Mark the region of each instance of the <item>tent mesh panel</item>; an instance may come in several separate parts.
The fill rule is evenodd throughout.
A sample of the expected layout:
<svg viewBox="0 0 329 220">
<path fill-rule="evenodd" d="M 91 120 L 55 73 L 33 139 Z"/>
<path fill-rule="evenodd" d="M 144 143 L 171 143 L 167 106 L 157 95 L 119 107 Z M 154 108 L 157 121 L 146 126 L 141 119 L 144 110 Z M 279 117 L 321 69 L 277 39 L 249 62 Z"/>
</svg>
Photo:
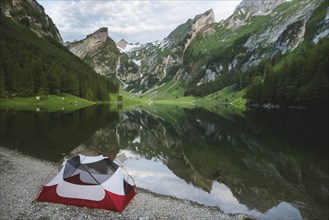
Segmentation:
<svg viewBox="0 0 329 220">
<path fill-rule="evenodd" d="M 77 156 L 69 160 L 68 160 L 65 167 L 63 176 L 65 181 L 76 184 L 85 185 L 96 185 L 100 184 L 104 182 L 112 176 L 119 166 L 109 159 L 104 159 L 100 161 L 88 164 L 80 164 L 80 158 L 81 157 Z"/>
</svg>

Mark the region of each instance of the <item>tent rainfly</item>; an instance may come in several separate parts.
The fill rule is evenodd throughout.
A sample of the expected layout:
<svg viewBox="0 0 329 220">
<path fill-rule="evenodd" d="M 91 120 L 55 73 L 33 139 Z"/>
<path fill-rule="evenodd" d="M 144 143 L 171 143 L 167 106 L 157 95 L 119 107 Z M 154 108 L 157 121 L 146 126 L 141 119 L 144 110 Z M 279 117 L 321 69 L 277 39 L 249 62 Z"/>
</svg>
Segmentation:
<svg viewBox="0 0 329 220">
<path fill-rule="evenodd" d="M 122 212 L 136 194 L 136 188 L 135 183 L 131 176 L 126 171 L 123 166 L 116 162 L 114 162 L 107 157 L 101 156 L 90 157 L 79 154 L 79 155 L 64 161 L 58 174 L 45 185 L 43 185 L 36 199 L 38 201 L 43 201 L 96 208 L 111 210 Z"/>
</svg>

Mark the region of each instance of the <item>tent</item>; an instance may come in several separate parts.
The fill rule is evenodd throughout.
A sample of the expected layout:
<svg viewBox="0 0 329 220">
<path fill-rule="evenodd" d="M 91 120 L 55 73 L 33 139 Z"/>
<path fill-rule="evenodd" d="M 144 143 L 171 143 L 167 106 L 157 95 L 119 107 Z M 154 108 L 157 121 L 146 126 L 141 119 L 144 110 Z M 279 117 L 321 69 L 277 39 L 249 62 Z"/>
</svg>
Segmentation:
<svg viewBox="0 0 329 220">
<path fill-rule="evenodd" d="M 122 212 L 136 194 L 136 189 L 135 182 L 120 163 L 116 161 L 114 162 L 107 157 L 99 156 L 90 157 L 79 154 L 79 155 L 67 160 L 62 163 L 62 167 L 57 175 L 52 178 L 47 184 L 43 185 L 36 199 L 38 201 L 43 201 L 59 203 L 96 208 L 111 210 Z"/>
</svg>

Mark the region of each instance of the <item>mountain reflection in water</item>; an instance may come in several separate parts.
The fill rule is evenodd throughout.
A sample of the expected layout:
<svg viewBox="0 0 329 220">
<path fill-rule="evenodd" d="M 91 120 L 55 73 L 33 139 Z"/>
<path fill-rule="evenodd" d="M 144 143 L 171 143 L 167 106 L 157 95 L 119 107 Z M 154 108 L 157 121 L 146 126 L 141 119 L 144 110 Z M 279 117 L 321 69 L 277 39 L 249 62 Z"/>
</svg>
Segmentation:
<svg viewBox="0 0 329 220">
<path fill-rule="evenodd" d="M 217 181 L 212 181 L 211 186 L 211 191 L 207 192 L 199 188 L 197 188 L 192 184 L 188 183 L 175 175 L 164 163 L 157 159 L 151 160 L 146 159 L 134 154 L 130 151 L 125 150 L 120 152 L 125 154 L 128 157 L 124 164 L 125 168 L 129 170 L 130 174 L 135 178 L 136 183 L 139 187 L 144 188 L 156 193 L 160 194 L 173 196 L 198 202 L 206 205 L 215 206 L 219 206 L 221 210 L 227 213 L 247 213 L 258 218 L 271 219 L 302 219 L 301 215 L 298 209 L 288 203 L 283 202 L 264 213 L 261 213 L 256 210 L 249 210 L 245 205 L 241 204 L 226 185 Z"/>
<path fill-rule="evenodd" d="M 92 145 L 104 149 L 111 149 L 112 154 L 127 154 L 125 164 L 136 179 L 138 186 L 160 194 L 173 195 L 179 198 L 184 198 L 204 204 L 214 206 L 219 206 L 224 212 L 245 212 L 261 218 L 285 218 L 290 217 L 294 219 L 309 218 L 321 218 L 327 215 L 326 209 L 328 202 L 328 164 L 327 160 L 328 142 L 326 131 L 328 131 L 327 118 L 316 119 L 305 112 L 247 112 L 243 117 L 238 115 L 223 116 L 201 109 L 187 110 L 179 109 L 146 108 L 123 113 L 121 120 L 115 127 L 100 129 L 85 145 Z"/>
<path fill-rule="evenodd" d="M 0 111 L 1 120 L 0 145 L 10 146 L 29 154 L 48 160 L 58 161 L 63 153 L 76 153 L 82 150 L 97 150 L 106 154 L 123 158 L 125 166 L 135 179 L 138 186 L 160 194 L 170 195 L 207 205 L 220 207 L 224 212 L 231 213 L 244 212 L 260 218 L 271 219 L 327 219 L 328 193 L 328 118 L 327 114 L 315 114 L 305 111 L 288 110 L 283 112 L 279 111 L 250 111 L 240 115 L 232 114 L 228 111 L 219 111 L 218 115 L 202 109 L 192 110 L 150 106 L 127 112 L 110 112 L 108 107 L 98 106 L 66 114 L 58 113 L 41 113 Z"/>
</svg>

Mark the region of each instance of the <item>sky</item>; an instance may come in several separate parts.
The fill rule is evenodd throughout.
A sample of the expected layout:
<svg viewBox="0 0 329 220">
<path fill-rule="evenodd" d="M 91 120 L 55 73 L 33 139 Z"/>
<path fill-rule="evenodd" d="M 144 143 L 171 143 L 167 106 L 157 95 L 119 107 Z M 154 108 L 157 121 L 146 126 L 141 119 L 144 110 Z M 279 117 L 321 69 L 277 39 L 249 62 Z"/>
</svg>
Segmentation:
<svg viewBox="0 0 329 220">
<path fill-rule="evenodd" d="M 214 10 L 216 22 L 229 17 L 241 0 L 213 0 L 211 1 L 203 0 L 119 0 L 53 0 L 37 0 L 44 8 L 46 13 L 50 16 L 62 35 L 64 42 L 84 39 L 87 35 L 92 33 L 102 27 L 108 27 L 109 35 L 113 40 L 118 41 L 123 38 L 130 43 L 144 43 L 162 39 L 166 37 L 179 25 L 186 22 L 190 18 L 194 18 L 196 15 L 201 14 L 212 8 Z"/>
</svg>

